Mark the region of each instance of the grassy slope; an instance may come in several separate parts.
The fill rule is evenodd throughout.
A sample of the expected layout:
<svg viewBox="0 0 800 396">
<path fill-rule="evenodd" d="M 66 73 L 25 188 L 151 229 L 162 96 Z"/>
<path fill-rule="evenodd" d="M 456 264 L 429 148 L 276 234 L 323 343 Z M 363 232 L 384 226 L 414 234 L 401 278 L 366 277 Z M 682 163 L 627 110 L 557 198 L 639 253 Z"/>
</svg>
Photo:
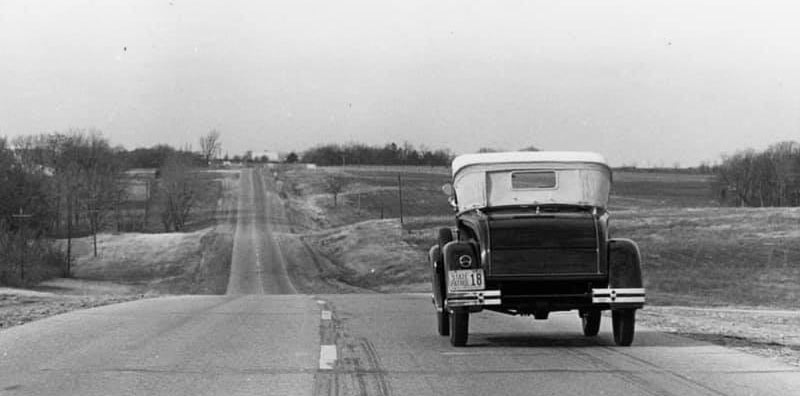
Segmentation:
<svg viewBox="0 0 800 396">
<path fill-rule="evenodd" d="M 800 209 L 685 208 L 667 208 L 663 209 L 640 209 L 616 213 L 612 225 L 612 235 L 630 237 L 639 243 L 643 255 L 645 280 L 651 303 L 705 306 L 734 305 L 765 306 L 800 309 L 800 288 L 795 281 L 800 278 L 800 268 L 796 264 L 800 259 Z"/>
<path fill-rule="evenodd" d="M 238 184 L 238 173 L 209 173 L 202 173 L 202 178 L 209 187 L 196 207 L 190 215 L 189 231 L 180 233 L 102 233 L 98 235 L 98 257 L 93 257 L 90 236 L 73 240 L 74 267 L 73 274 L 76 278 L 99 281 L 110 281 L 133 287 L 140 293 L 197 294 L 224 294 L 227 284 L 230 261 Z"/>
<path fill-rule="evenodd" d="M 225 294 L 229 275 L 238 190 L 238 172 L 210 172 L 201 176 L 209 187 L 197 208 L 191 215 L 188 232 L 163 234 L 125 233 L 118 234 L 102 233 L 98 235 L 98 257 L 93 257 L 90 237 L 74 239 L 74 278 L 49 280 L 38 285 L 35 291 L 19 289 L 0 288 L 0 329 L 74 310 L 166 294 Z"/>
</svg>

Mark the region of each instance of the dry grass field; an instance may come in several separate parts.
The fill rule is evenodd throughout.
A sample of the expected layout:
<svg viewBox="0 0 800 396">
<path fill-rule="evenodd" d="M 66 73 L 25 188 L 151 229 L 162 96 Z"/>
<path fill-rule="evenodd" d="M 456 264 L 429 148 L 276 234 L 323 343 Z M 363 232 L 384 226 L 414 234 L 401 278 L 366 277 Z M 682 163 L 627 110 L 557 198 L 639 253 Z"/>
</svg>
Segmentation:
<svg viewBox="0 0 800 396">
<path fill-rule="evenodd" d="M 104 230 L 119 230 L 125 232 L 159 233 L 164 232 L 164 225 L 161 218 L 164 211 L 165 201 L 159 187 L 158 181 L 155 177 L 155 169 L 139 169 L 126 172 L 126 176 L 122 181 L 125 186 L 125 194 L 119 212 L 111 213 L 105 218 Z M 195 231 L 212 226 L 216 223 L 215 213 L 219 198 L 224 192 L 224 180 L 237 176 L 239 170 L 203 170 L 191 173 L 196 187 L 195 201 L 184 231 Z M 85 235 L 89 230 L 81 230 Z"/>
<path fill-rule="evenodd" d="M 738 305 L 800 309 L 800 287 L 797 282 L 800 277 L 800 210 L 783 208 L 750 209 L 738 208 L 651 208 L 616 212 L 612 222 L 613 235 L 629 237 L 638 241 L 643 255 L 645 280 L 651 303 L 669 305 L 718 306 Z"/>
</svg>

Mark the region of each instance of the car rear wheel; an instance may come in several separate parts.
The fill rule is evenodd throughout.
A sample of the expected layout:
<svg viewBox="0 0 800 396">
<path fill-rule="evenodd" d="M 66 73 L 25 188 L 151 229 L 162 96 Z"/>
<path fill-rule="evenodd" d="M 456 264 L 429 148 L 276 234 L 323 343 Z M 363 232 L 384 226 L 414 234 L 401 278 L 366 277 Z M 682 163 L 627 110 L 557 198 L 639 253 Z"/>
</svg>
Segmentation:
<svg viewBox="0 0 800 396">
<path fill-rule="evenodd" d="M 450 341 L 452 346 L 460 347 L 466 345 L 468 337 L 468 332 L 469 312 L 463 311 L 453 311 L 450 316 Z"/>
<path fill-rule="evenodd" d="M 623 346 L 630 346 L 634 338 L 635 324 L 635 309 L 621 309 L 619 310 L 612 310 L 612 323 L 614 340 L 616 345 Z"/>
<path fill-rule="evenodd" d="M 439 249 L 438 257 L 434 258 L 435 262 L 434 287 L 439 289 L 436 291 L 440 299 L 437 303 L 441 304 L 442 311 L 437 311 L 437 330 L 439 335 L 446 336 L 451 334 L 450 328 L 451 322 L 449 312 L 443 307 L 445 306 L 446 292 L 444 262 L 442 253 L 444 245 L 452 241 L 453 237 L 451 229 L 446 227 L 442 227 L 438 231 L 437 241 Z"/>
<path fill-rule="evenodd" d="M 442 336 L 448 336 L 450 333 L 450 320 L 449 313 L 444 309 L 441 311 L 437 311 L 437 324 L 438 334 Z"/>
<path fill-rule="evenodd" d="M 597 335 L 599 331 L 601 320 L 601 311 L 597 310 L 589 310 L 581 314 L 583 334 L 588 337 Z"/>
</svg>

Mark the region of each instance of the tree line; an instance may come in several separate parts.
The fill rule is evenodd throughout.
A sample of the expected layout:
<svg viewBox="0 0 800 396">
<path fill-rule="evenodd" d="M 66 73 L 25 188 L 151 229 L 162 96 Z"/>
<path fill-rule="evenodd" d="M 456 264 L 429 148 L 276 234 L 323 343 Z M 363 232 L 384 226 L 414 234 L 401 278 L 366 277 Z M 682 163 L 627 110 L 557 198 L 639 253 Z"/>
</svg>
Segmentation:
<svg viewBox="0 0 800 396">
<path fill-rule="evenodd" d="M 449 150 L 432 150 L 422 147 L 418 149 L 407 142 L 400 146 L 395 143 L 390 143 L 383 146 L 372 146 L 356 143 L 342 145 L 332 144 L 318 146 L 304 151 L 300 157 L 303 163 L 312 163 L 323 166 L 354 165 L 416 165 L 439 166 L 449 166 L 454 156 Z"/>
<path fill-rule="evenodd" d="M 120 231 L 143 230 L 132 227 L 125 213 L 144 210 L 146 220 L 148 209 L 155 208 L 165 231 L 180 231 L 184 228 L 201 188 L 195 168 L 207 165 L 209 158 L 219 152 L 218 133 L 211 140 L 204 136 L 200 147 L 208 151 L 197 153 L 161 145 L 129 151 L 112 145 L 98 130 L 71 130 L 66 133 L 50 133 L 17 137 L 12 140 L 0 137 L 0 245 L 0 285 L 26 285 L 51 276 L 71 276 L 72 238 L 93 235 L 92 249 L 97 256 L 97 233 L 109 229 Z M 147 187 L 144 199 L 131 203 L 131 186 L 137 183 Z M 139 180 L 126 171 L 136 168 L 156 168 L 153 175 Z M 65 244 L 53 242 L 58 238 L 65 238 Z"/>
<path fill-rule="evenodd" d="M 758 151 L 751 149 L 740 151 L 732 155 L 723 157 L 722 164 L 716 168 L 719 184 L 720 201 L 727 204 L 741 206 L 761 207 L 774 206 L 800 206 L 800 143 L 791 141 L 774 144 L 763 151 Z"/>
</svg>

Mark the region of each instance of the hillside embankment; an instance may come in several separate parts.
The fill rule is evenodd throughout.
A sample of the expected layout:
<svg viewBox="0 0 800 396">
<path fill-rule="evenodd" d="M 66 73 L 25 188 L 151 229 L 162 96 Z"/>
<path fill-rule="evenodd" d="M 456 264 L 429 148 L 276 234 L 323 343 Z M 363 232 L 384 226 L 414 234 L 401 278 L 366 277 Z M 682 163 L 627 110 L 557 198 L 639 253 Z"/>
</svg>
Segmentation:
<svg viewBox="0 0 800 396">
<path fill-rule="evenodd" d="M 202 205 L 190 215 L 196 228 L 178 233 L 100 233 L 97 238 L 98 254 L 94 255 L 92 237 L 73 238 L 73 254 L 72 277 L 47 280 L 30 289 L 0 288 L 0 329 L 18 325 L 34 320 L 74 310 L 151 297 L 175 294 L 224 294 L 229 273 L 238 188 L 238 172 L 214 172 L 218 196 L 212 197 L 217 205 Z"/>
</svg>

